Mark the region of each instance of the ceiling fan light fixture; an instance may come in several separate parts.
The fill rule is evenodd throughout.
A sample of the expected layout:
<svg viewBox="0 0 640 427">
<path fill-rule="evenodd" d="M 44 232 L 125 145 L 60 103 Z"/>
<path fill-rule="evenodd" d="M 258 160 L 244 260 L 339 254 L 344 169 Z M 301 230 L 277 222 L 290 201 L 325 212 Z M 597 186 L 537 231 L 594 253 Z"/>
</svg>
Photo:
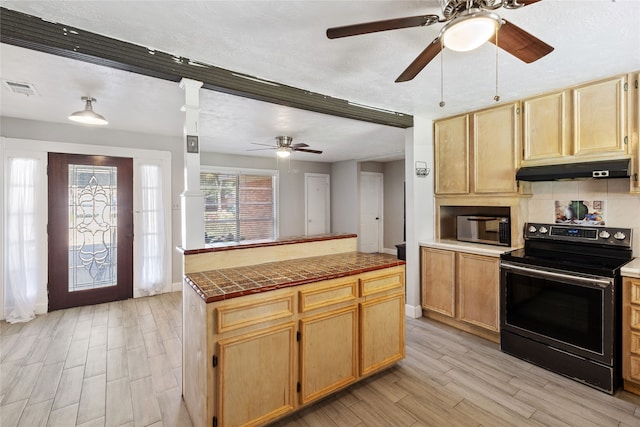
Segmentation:
<svg viewBox="0 0 640 427">
<path fill-rule="evenodd" d="M 85 109 L 83 110 L 72 113 L 68 118 L 72 121 L 84 124 L 95 125 L 107 125 L 108 121 L 101 115 L 94 112 L 92 106 L 92 102 L 97 102 L 96 98 L 88 97 L 81 97 L 82 101 L 85 101 Z"/>
<path fill-rule="evenodd" d="M 281 158 L 285 158 L 289 157 L 291 153 L 289 148 L 285 147 L 279 147 L 276 151 L 276 155 Z"/>
<path fill-rule="evenodd" d="M 474 50 L 489 40 L 500 27 L 502 23 L 500 18 L 496 13 L 475 9 L 471 9 L 448 23 L 442 28 L 441 34 L 444 46 L 452 50 L 463 52 Z"/>
</svg>

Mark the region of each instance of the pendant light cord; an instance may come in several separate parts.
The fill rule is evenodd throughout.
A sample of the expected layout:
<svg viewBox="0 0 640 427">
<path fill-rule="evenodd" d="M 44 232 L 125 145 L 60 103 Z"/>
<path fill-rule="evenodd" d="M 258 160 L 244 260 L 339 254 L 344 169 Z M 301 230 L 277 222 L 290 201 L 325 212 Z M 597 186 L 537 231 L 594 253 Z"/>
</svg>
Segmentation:
<svg viewBox="0 0 640 427">
<path fill-rule="evenodd" d="M 499 29 L 496 29 L 495 36 L 495 47 L 496 45 L 495 62 L 496 69 L 495 76 L 496 79 L 495 84 L 495 92 L 494 101 L 498 102 L 500 99 L 498 86 L 499 82 L 498 68 L 498 52 L 499 54 L 498 39 Z"/>
<path fill-rule="evenodd" d="M 442 39 L 440 42 L 441 43 L 440 60 L 441 83 L 440 87 L 441 91 L 441 99 L 439 103 L 440 108 L 445 106 L 444 95 L 444 84 L 443 82 L 444 78 L 443 65 L 444 47 L 444 43 Z"/>
</svg>

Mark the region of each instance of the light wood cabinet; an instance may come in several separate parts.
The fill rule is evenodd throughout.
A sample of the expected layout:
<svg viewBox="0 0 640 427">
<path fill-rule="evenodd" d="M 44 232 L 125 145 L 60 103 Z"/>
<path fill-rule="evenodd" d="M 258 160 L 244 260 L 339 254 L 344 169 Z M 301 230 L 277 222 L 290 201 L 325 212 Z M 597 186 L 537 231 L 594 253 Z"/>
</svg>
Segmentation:
<svg viewBox="0 0 640 427">
<path fill-rule="evenodd" d="M 360 295 L 362 299 L 360 303 L 360 321 L 359 325 L 360 341 L 360 375 L 363 376 L 371 374 L 395 363 L 405 357 L 405 320 L 404 271 L 390 269 L 386 272 L 373 272 L 365 273 L 360 276 Z"/>
<path fill-rule="evenodd" d="M 622 345 L 623 351 L 622 355 L 623 365 L 623 369 L 624 389 L 640 395 L 640 279 L 625 277 L 623 279 L 623 301 L 622 324 Z"/>
<path fill-rule="evenodd" d="M 357 366 L 358 342 L 358 315 L 357 294 L 358 280 L 357 275 L 345 278 L 332 280 L 313 286 L 305 287 L 299 291 L 299 311 L 302 316 L 300 320 L 300 403 L 305 404 L 329 394 L 357 380 L 358 376 Z"/>
<path fill-rule="evenodd" d="M 519 102 L 494 107 L 460 116 L 439 120 L 434 123 L 435 174 L 435 191 L 436 195 L 495 194 L 516 193 L 518 190 L 515 177 L 518 159 L 519 135 Z"/>
<path fill-rule="evenodd" d="M 301 340 L 300 345 L 300 402 L 304 404 L 325 396 L 353 382 L 358 378 L 357 367 L 357 338 L 358 320 L 357 305 L 340 309 L 305 318 L 300 321 Z"/>
<path fill-rule="evenodd" d="M 523 139 L 523 161 L 532 161 L 559 158 L 565 156 L 570 149 L 570 121 L 568 95 L 566 91 L 561 91 L 531 98 L 522 101 Z"/>
<path fill-rule="evenodd" d="M 473 190 L 476 194 L 483 193 L 516 193 L 518 189 L 515 176 L 518 165 L 519 129 L 519 103 L 516 102 L 472 113 L 473 126 L 472 133 L 474 160 Z"/>
<path fill-rule="evenodd" d="M 211 425 L 214 421 L 219 426 L 257 426 L 271 422 L 393 364 L 405 356 L 404 319 L 405 269 L 403 265 L 345 277 L 239 297 L 206 304 L 188 284 L 183 285 L 183 396 L 194 425 Z"/>
<path fill-rule="evenodd" d="M 589 155 L 616 154 L 626 154 L 627 148 L 625 143 L 626 131 L 627 77 L 625 75 L 614 78 L 577 87 L 572 90 L 573 104 L 573 137 L 576 156 Z"/>
<path fill-rule="evenodd" d="M 469 115 L 464 115 L 445 119 L 435 122 L 434 127 L 435 153 L 435 194 L 466 194 L 470 192 L 469 181 L 470 166 L 469 161 Z"/>
<path fill-rule="evenodd" d="M 460 320 L 481 327 L 497 332 L 499 331 L 499 259 L 497 258 L 464 253 L 457 253 L 458 293 L 458 311 Z"/>
<path fill-rule="evenodd" d="M 422 292 L 421 299 L 423 307 L 451 317 L 455 317 L 455 276 L 456 272 L 455 261 L 455 252 L 429 248 L 422 248 L 421 251 Z"/>
<path fill-rule="evenodd" d="M 278 417 L 293 410 L 295 394 L 294 363 L 295 324 L 291 321 L 280 325 L 274 326 L 254 332 L 218 341 L 217 345 L 218 371 L 216 394 L 219 398 L 217 400 L 217 414 L 221 426 L 259 425 Z"/>
<path fill-rule="evenodd" d="M 632 73 L 629 78 L 629 99 L 630 135 L 629 142 L 632 159 L 633 170 L 631 182 L 631 192 L 640 192 L 640 73 Z"/>
<path fill-rule="evenodd" d="M 423 315 L 497 342 L 499 338 L 499 258 L 433 248 L 421 247 L 421 284 Z"/>
<path fill-rule="evenodd" d="M 625 156 L 630 153 L 627 125 L 627 115 L 628 93 L 627 76 L 623 75 L 600 81 L 586 84 L 522 100 L 523 146 L 523 164 L 533 165 L 596 160 L 604 158 Z"/>
</svg>

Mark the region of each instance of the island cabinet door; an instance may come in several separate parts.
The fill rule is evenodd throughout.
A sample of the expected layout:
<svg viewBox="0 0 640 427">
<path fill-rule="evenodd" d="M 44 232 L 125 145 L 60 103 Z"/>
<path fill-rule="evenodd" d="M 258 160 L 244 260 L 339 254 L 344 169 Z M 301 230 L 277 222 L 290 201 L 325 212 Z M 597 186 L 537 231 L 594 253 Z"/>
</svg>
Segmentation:
<svg viewBox="0 0 640 427">
<path fill-rule="evenodd" d="M 263 424 L 293 410 L 295 393 L 294 383 L 295 339 L 295 322 L 286 323 L 239 336 L 218 341 L 217 349 L 218 357 L 218 370 L 216 392 L 218 397 L 216 411 L 217 425 L 221 427 L 242 426 L 255 426 Z"/>
<path fill-rule="evenodd" d="M 313 316 L 300 320 L 300 403 L 305 404 L 311 401 L 327 395 L 357 380 L 357 318 L 358 308 L 356 304 L 348 307 Z"/>
<path fill-rule="evenodd" d="M 395 293 L 390 295 L 374 298 L 361 303 L 360 320 L 360 374 L 364 376 L 391 365 L 405 357 L 404 298 L 404 293 Z"/>
</svg>

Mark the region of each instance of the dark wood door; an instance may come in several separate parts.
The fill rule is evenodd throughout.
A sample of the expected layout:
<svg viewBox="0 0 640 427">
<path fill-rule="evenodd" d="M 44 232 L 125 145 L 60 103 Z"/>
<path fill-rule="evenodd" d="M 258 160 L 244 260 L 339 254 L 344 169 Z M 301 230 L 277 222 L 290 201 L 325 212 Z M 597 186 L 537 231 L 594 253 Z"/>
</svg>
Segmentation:
<svg viewBox="0 0 640 427">
<path fill-rule="evenodd" d="M 132 190 L 133 161 L 129 158 L 49 153 L 48 162 L 48 213 L 49 217 L 48 232 L 48 270 L 49 310 L 102 303 L 130 298 L 133 294 L 133 215 Z"/>
</svg>

